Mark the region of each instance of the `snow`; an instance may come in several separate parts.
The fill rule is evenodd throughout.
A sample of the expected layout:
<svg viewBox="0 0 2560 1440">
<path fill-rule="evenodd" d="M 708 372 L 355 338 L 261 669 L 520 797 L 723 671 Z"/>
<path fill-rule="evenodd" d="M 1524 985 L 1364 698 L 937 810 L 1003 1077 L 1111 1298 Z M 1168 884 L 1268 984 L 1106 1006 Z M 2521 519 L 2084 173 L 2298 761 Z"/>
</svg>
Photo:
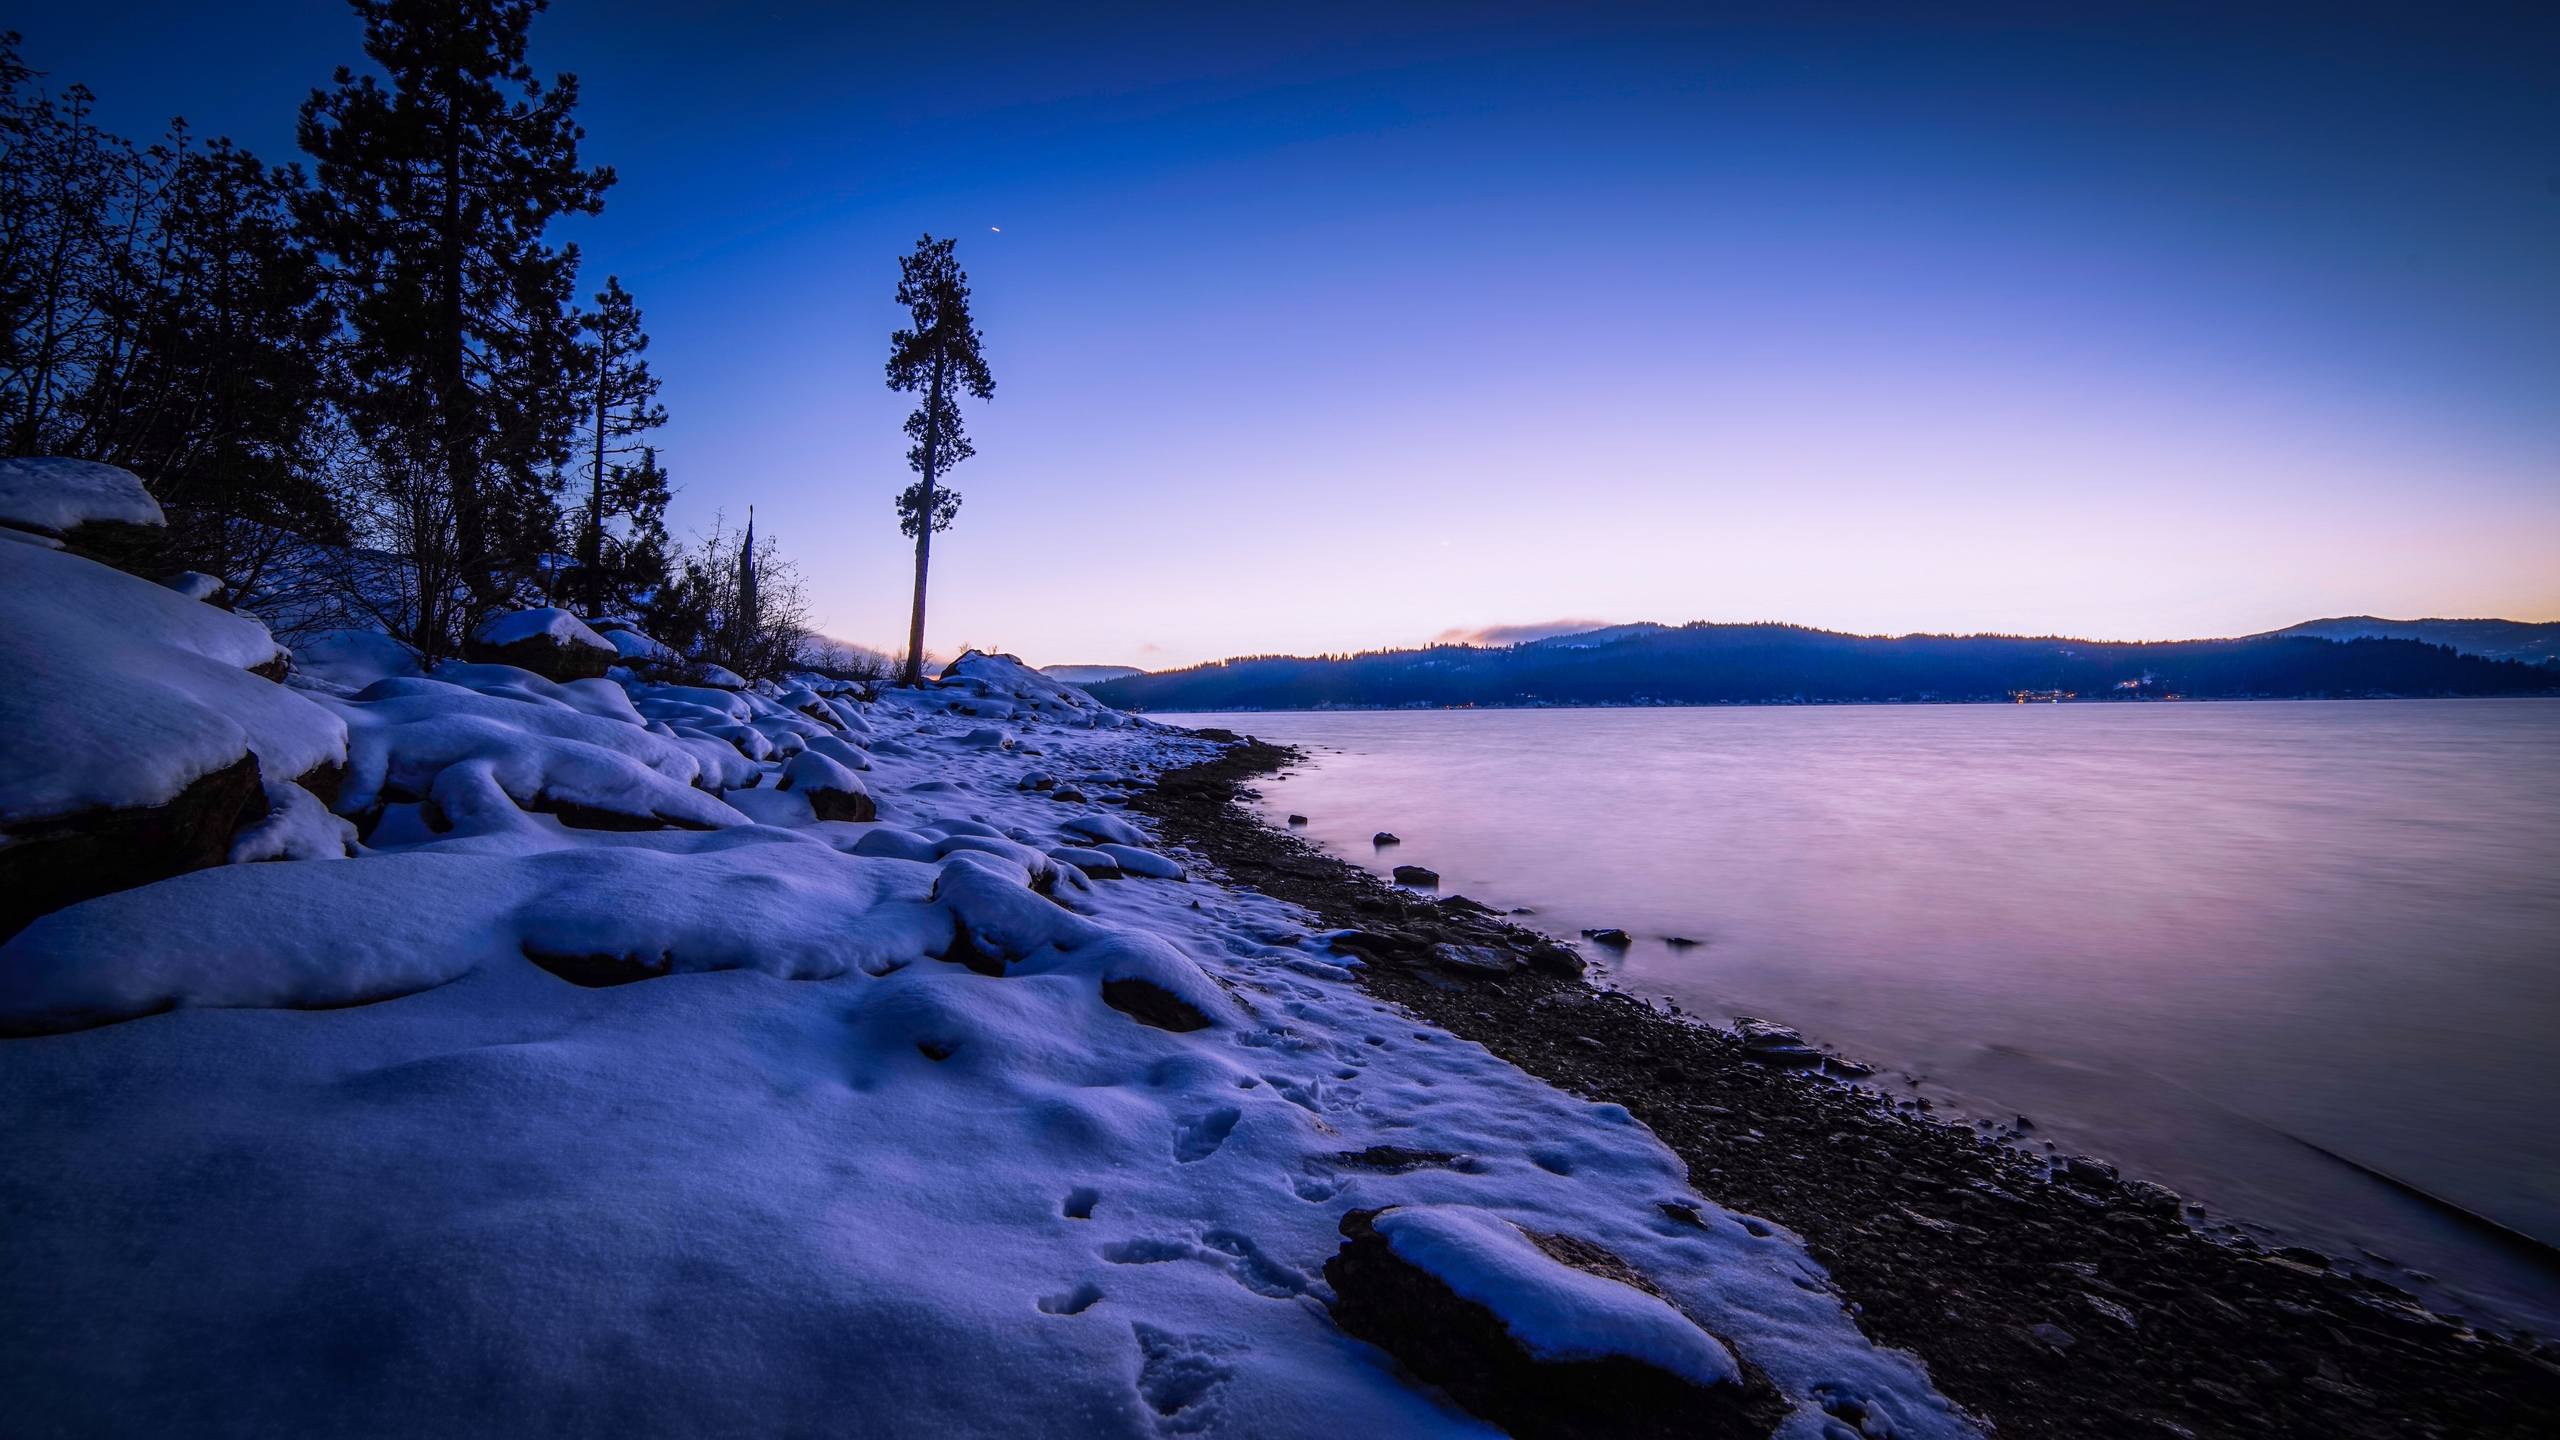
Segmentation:
<svg viewBox="0 0 2560 1440">
<path fill-rule="evenodd" d="M 219 577 L 196 571 L 185 571 L 166 577 L 162 583 L 171 590 L 199 602 L 210 602 L 218 598 L 226 587 Z"/>
<path fill-rule="evenodd" d="M 417 657 L 407 646 L 376 630 L 331 630 L 298 636 L 292 652 L 292 678 L 295 683 L 341 695 L 352 695 L 379 680 L 421 674 Z"/>
<path fill-rule="evenodd" d="M 599 635 L 571 612 L 554 606 L 499 614 L 483 623 L 474 637 L 481 644 L 496 647 L 508 646 L 535 639 L 548 639 L 559 644 L 615 652 L 618 647 Z"/>
<path fill-rule="evenodd" d="M 262 785 L 270 812 L 235 836 L 228 852 L 228 863 L 238 864 L 272 860 L 313 860 L 345 858 L 353 853 L 358 834 L 356 825 L 332 813 L 315 794 L 295 783 L 269 779 Z"/>
<path fill-rule="evenodd" d="M 660 665 L 681 665 L 683 659 L 675 650 L 633 628 L 616 628 L 601 632 L 601 638 L 608 642 L 625 664 Z"/>
<path fill-rule="evenodd" d="M 10 544 L 0 547 L 0 783 L 0 824 L 18 824 L 101 807 L 119 809 L 165 804 L 195 780 L 253 753 L 267 778 L 288 779 L 345 757 L 345 726 L 304 695 L 248 672 L 285 654 L 257 621 L 208 606 L 159 585 L 63 552 Z"/>
<path fill-rule="evenodd" d="M 1485 1306 L 1530 1353 L 1544 1360 L 1567 1361 L 1621 1357 L 1641 1361 L 1705 1387 L 1734 1380 L 1740 1375 L 1731 1354 L 1663 1300 L 1623 1283 L 1574 1268 L 1545 1253 L 1516 1225 L 1495 1215 L 1463 1206 L 1429 1205 L 1388 1210 L 1372 1223 L 1398 1257 L 1441 1280 L 1459 1297 Z"/>
<path fill-rule="evenodd" d="M 503 664 L 396 674 L 407 657 L 342 639 L 304 657 L 306 693 L 225 671 L 345 728 L 350 760 L 337 811 L 367 825 L 351 860 L 342 821 L 277 789 L 226 865 L 89 901 L 36 921 L 1 953 L 0 1142 L 12 1195 L 0 1301 L 0 1405 L 27 1431 L 448 1434 L 532 1428 L 693 1434 L 934 1430 L 962 1434 L 1485 1435 L 1328 1318 L 1322 1270 L 1347 1210 L 1380 1208 L 1391 1244 L 1489 1305 L 1540 1353 L 1638 1354 L 1713 1379 L 1732 1358 L 1664 1328 L 1664 1302 L 1545 1261 L 1519 1229 L 1580 1235 L 1622 1256 L 1790 1397 L 1790 1437 L 1822 1433 L 1816 1389 L 1863 1398 L 1907 1437 L 1970 1434 L 1909 1357 L 1868 1344 L 1796 1240 L 1697 1196 L 1676 1158 L 1620 1108 L 1578 1100 L 1369 997 L 1300 911 L 1185 863 L 1136 820 L 1020 787 L 1034 768 L 1096 793 L 1214 753 L 1211 743 L 1054 696 L 993 657 L 963 658 L 954 684 L 825 699 L 844 731 L 768 692 L 597 680 L 556 684 Z M 111 769 L 165 768 L 169 737 L 99 720 L 105 680 L 48 659 L 43 704 L 0 710 L 8 766 L 46 728 L 80 733 Z M 116 593 L 106 629 L 147 684 L 210 663 Z M 50 574 L 0 587 L 11 637 L 100 639 L 23 594 L 95 596 Z M 865 786 L 889 820 L 819 823 L 783 774 Z M 1464 1157 L 1392 1174 L 1343 1159 L 1381 1144 Z M 674 826 L 594 830 L 528 807 L 565 802 Z M 1192 878 L 1086 884 L 1078 862 L 1124 868 L 1146 855 Z M 115 576 L 209 622 L 241 622 L 145 582 Z M 0 564 L 86 565 L 30 547 L 0 546 Z M 966 742 L 1001 707 L 1014 750 Z"/>
<path fill-rule="evenodd" d="M 90 522 L 115 522 L 159 527 L 166 522 L 160 506 L 133 472 L 101 463 L 63 458 L 0 459 L 0 525 L 58 535 Z"/>
</svg>

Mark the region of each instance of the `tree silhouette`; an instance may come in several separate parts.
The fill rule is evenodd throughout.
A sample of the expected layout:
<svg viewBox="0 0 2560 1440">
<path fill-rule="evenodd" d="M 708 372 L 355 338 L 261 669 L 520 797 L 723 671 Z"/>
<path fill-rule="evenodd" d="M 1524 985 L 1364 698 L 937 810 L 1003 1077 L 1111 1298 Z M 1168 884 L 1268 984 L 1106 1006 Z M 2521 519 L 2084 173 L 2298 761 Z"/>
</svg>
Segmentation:
<svg viewBox="0 0 2560 1440">
<path fill-rule="evenodd" d="M 970 315 L 967 277 L 953 259 L 954 241 L 925 235 L 902 261 L 896 301 L 909 308 L 914 328 L 895 330 L 886 371 L 888 387 L 899 392 L 922 392 L 924 398 L 904 426 L 912 442 L 908 459 L 920 478 L 897 497 L 902 532 L 916 539 L 916 570 L 910 632 L 902 684 L 921 684 L 931 535 L 951 525 L 961 497 L 937 486 L 941 474 L 975 453 L 961 422 L 957 399 L 962 391 L 982 400 L 991 399 L 995 383 L 981 353 L 981 338 Z"/>
<path fill-rule="evenodd" d="M 550 220 L 600 210 L 612 170 L 579 167 L 575 77 L 562 74 L 547 88 L 525 62 L 527 29 L 542 0 L 354 0 L 365 29 L 364 51 L 388 82 L 341 67 L 331 89 L 314 91 L 300 111 L 299 142 L 318 164 L 303 218 L 311 242 L 332 261 L 350 327 L 345 413 L 382 473 L 400 477 L 405 492 L 432 475 L 444 490 L 412 544 L 445 548 L 433 567 L 464 589 L 459 598 L 422 585 L 413 642 L 432 655 L 445 653 L 477 615 L 506 602 L 539 562 L 553 534 L 559 468 L 568 461 L 584 394 L 571 301 L 578 253 L 545 243 Z"/>
<path fill-rule="evenodd" d="M 651 516 L 663 513 L 669 492 L 652 450 L 640 466 L 614 463 L 613 458 L 642 448 L 638 438 L 666 423 L 667 414 L 654 400 L 660 384 L 643 357 L 650 343 L 634 299 L 611 275 L 605 290 L 596 294 L 597 309 L 580 322 L 593 339 L 590 495 L 578 545 L 581 594 L 589 611 L 599 611 L 636 579 L 608 553 L 607 521 L 618 518 L 634 528 L 634 539 L 643 541 Z"/>
</svg>

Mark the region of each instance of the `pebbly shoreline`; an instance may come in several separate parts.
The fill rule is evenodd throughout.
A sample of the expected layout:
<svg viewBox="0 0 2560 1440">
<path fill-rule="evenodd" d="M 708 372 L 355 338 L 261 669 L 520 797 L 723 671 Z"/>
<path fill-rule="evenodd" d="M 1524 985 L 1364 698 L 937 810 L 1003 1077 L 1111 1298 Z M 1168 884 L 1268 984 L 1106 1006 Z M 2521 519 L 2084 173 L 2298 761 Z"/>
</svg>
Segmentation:
<svg viewBox="0 0 2560 1440">
<path fill-rule="evenodd" d="M 1292 748 L 1244 740 L 1130 798 L 1170 842 L 1197 851 L 1235 882 L 1302 906 L 1334 929 L 1368 990 L 1575 1094 L 1624 1105 L 1682 1158 L 1701 1194 L 1800 1234 L 1874 1340 L 1918 1354 L 1946 1394 L 2007 1435 L 2145 1434 L 2167 1436 L 2541 1436 L 2560 1433 L 2560 1353 L 2548 1341 L 2480 1332 L 2373 1278 L 2345 1273 L 2314 1251 L 2204 1236 L 2181 1219 L 2174 1195 L 2087 1164 L 2056 1170 L 2033 1156 L 1816 1074 L 1762 1064 L 1747 1038 L 1588 984 L 1572 951 L 1458 897 L 1421 898 L 1264 824 L 1245 807 L 1250 781 L 1303 757 Z"/>
</svg>

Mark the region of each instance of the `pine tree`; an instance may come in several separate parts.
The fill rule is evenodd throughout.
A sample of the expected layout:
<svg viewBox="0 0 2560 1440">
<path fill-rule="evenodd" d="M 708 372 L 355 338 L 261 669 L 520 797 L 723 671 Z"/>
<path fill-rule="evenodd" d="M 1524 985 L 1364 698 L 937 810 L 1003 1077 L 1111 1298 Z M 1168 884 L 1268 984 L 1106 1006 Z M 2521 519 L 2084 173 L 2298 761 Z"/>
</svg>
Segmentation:
<svg viewBox="0 0 2560 1440">
<path fill-rule="evenodd" d="M 544 0 L 352 0 L 365 26 L 364 49 L 388 83 L 343 68 L 302 106 L 298 139 L 317 164 L 317 183 L 302 214 L 314 244 L 332 259 L 350 329 L 344 409 L 409 514 L 433 519 L 432 527 L 409 526 L 408 544 L 446 548 L 436 564 L 467 592 L 459 597 L 422 583 L 412 639 L 431 654 L 447 653 L 471 620 L 506 601 L 533 571 L 551 536 L 555 476 L 568 459 L 585 392 L 572 314 L 577 251 L 544 243 L 553 218 L 599 211 L 612 171 L 579 167 L 575 77 L 561 74 L 547 89 L 525 62 L 527 29 Z M 444 491 L 416 504 L 415 487 L 433 477 Z"/>
<path fill-rule="evenodd" d="M 237 519 L 334 540 L 337 521 L 319 469 L 327 419 L 323 355 L 335 322 L 318 263 L 295 231 L 291 208 L 302 182 L 298 171 L 271 168 L 225 139 L 176 153 L 145 269 L 118 304 L 118 327 L 132 336 L 122 360 L 70 405 L 80 422 L 79 452 L 144 474 L 178 523 L 218 549 L 192 557 L 207 568 L 226 568 L 229 557 L 219 553 L 221 521 Z"/>
<path fill-rule="evenodd" d="M 641 448 L 637 438 L 666 423 L 666 411 L 654 401 L 659 383 L 644 358 L 649 343 L 635 301 L 612 276 L 596 298 L 598 309 L 581 321 L 593 341 L 591 370 L 593 394 L 589 497 L 578 546 L 581 588 L 589 612 L 598 612 L 627 589 L 634 577 L 616 572 L 607 525 L 616 518 L 638 525 L 635 508 L 653 504 L 662 513 L 668 495 L 663 472 L 656 468 L 654 449 L 642 468 L 613 463 L 610 458 Z"/>
<path fill-rule="evenodd" d="M 981 338 L 970 315 L 967 278 L 953 257 L 955 242 L 924 235 L 900 262 L 901 276 L 895 299 L 910 310 L 914 328 L 895 330 L 886 370 L 888 387 L 899 392 L 922 392 L 925 397 L 904 425 L 912 443 L 908 459 L 920 478 L 897 497 L 902 532 L 916 540 L 916 571 L 909 641 L 902 680 L 908 686 L 921 685 L 931 535 L 951 525 L 961 497 L 937 485 L 942 474 L 975 453 L 963 427 L 957 400 L 962 392 L 984 401 L 992 398 L 994 381 L 981 353 Z"/>
</svg>

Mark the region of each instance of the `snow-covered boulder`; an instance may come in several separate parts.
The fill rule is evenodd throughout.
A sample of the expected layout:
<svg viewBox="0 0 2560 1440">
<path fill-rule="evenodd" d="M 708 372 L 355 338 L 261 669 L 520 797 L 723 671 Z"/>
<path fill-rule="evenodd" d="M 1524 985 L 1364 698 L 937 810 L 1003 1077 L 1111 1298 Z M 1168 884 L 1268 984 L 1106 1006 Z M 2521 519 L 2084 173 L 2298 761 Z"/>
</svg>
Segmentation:
<svg viewBox="0 0 2560 1440">
<path fill-rule="evenodd" d="M 312 700 L 253 671 L 281 673 L 285 654 L 259 622 L 198 603 L 159 585 L 60 550 L 0 545 L 0 833 L 0 935 L 60 905 L 223 861 L 237 829 L 267 813 L 262 783 L 335 770 L 348 753 L 345 726 Z"/>
<path fill-rule="evenodd" d="M 1179 880 L 1185 878 L 1185 871 L 1179 863 L 1160 853 L 1140 847 L 1102 841 L 1092 848 L 1109 857 L 1126 874 L 1158 879 Z"/>
<path fill-rule="evenodd" d="M 778 788 L 805 796 L 820 820 L 867 821 L 877 818 L 877 808 L 867 790 L 853 772 L 835 760 L 815 750 L 804 750 L 786 764 Z"/>
<path fill-rule="evenodd" d="M 1463 1205 L 1417 1205 L 1350 1211 L 1339 1225 L 1346 1242 L 1324 1268 L 1333 1289 L 1332 1314 L 1345 1331 L 1379 1346 L 1470 1412 L 1519 1435 L 1734 1436 L 1768 1434 L 1785 1407 L 1766 1382 L 1748 1383 L 1728 1347 L 1668 1301 L 1654 1283 L 1610 1250 L 1579 1237 L 1528 1231 L 1495 1213 Z"/>
<path fill-rule="evenodd" d="M 552 680 L 569 680 L 600 677 L 621 658 L 618 649 L 568 611 L 555 606 L 500 614 L 483 623 L 465 647 L 465 657 L 474 662 L 512 665 Z"/>
<path fill-rule="evenodd" d="M 716 664 L 705 663 L 695 667 L 695 679 L 700 686 L 731 692 L 745 691 L 748 682 L 736 672 Z"/>
<path fill-rule="evenodd" d="M 682 656 L 672 648 L 643 633 L 635 627 L 624 626 L 601 631 L 601 637 L 612 646 L 622 663 L 643 674 L 680 669 L 684 662 Z"/>
<path fill-rule="evenodd" d="M 86 524 L 105 523 L 158 527 L 166 523 L 161 507 L 132 472 L 110 465 L 73 459 L 47 457 L 0 460 L 0 525 L 56 536 L 66 535 Z"/>
<path fill-rule="evenodd" d="M 1111 713 L 1082 689 L 1064 683 L 1027 665 L 1015 656 L 967 650 L 941 672 L 944 690 L 958 690 L 994 704 L 977 704 L 972 707 L 979 715 L 994 717 L 1005 711 L 1034 714 L 1051 720 Z"/>
<path fill-rule="evenodd" d="M 1116 816 L 1096 813 L 1072 817 L 1060 826 L 1062 833 L 1090 842 L 1099 842 L 1143 848 L 1148 842 L 1148 837 L 1134 825 Z"/>
</svg>

